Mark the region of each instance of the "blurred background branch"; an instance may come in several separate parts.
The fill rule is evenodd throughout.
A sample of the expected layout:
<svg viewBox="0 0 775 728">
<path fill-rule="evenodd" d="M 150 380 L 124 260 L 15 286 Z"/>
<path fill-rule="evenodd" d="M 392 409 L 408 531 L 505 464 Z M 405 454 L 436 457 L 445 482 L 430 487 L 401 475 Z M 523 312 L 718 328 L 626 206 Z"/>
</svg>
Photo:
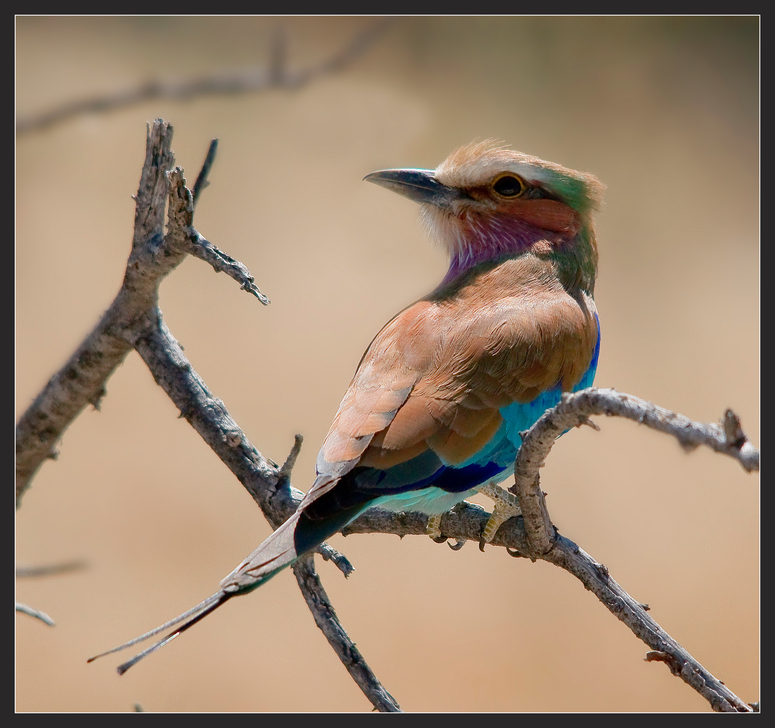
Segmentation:
<svg viewBox="0 0 775 728">
<path fill-rule="evenodd" d="M 300 69 L 292 68 L 289 61 L 287 28 L 281 24 L 276 27 L 269 49 L 268 63 L 262 68 L 223 72 L 213 76 L 176 81 L 156 79 L 137 87 L 98 96 L 71 101 L 33 116 L 17 118 L 16 133 L 21 134 L 44 129 L 80 114 L 106 112 L 153 100 L 185 100 L 215 95 L 231 95 L 264 92 L 273 89 L 298 90 L 322 76 L 340 72 L 369 50 L 394 22 L 396 18 L 379 18 L 364 29 L 357 32 L 350 42 L 322 61 Z"/>
</svg>

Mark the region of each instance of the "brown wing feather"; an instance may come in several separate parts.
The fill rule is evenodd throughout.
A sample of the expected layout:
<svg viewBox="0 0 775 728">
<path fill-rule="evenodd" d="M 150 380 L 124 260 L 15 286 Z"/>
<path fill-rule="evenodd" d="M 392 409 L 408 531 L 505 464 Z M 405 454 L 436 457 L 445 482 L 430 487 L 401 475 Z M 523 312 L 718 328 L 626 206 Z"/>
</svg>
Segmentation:
<svg viewBox="0 0 775 728">
<path fill-rule="evenodd" d="M 567 391 L 578 382 L 589 365 L 597 337 L 593 300 L 584 294 L 571 295 L 550 275 L 549 264 L 528 255 L 483 268 L 409 307 L 386 325 L 369 346 L 343 399 L 317 460 L 320 476 L 312 490 L 327 491 L 337 479 L 357 464 L 384 469 L 410 459 L 429 447 L 449 463 L 461 462 L 474 454 L 489 440 L 502 422 L 498 409 L 514 402 L 527 402 L 558 383 Z"/>
</svg>

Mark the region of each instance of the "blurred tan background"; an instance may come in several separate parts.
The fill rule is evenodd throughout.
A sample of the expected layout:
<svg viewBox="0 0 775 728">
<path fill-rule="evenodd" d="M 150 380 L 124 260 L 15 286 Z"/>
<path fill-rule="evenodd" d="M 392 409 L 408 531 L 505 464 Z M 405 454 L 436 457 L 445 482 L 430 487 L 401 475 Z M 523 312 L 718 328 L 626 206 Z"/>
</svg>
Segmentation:
<svg viewBox="0 0 775 728">
<path fill-rule="evenodd" d="M 523 151 L 595 174 L 609 186 L 598 224 L 601 263 L 596 297 L 604 331 L 597 385 L 618 388 L 702 421 L 718 421 L 727 406 L 735 409 L 754 443 L 759 444 L 758 20 L 754 18 L 569 17 L 399 18 L 361 59 L 301 90 L 153 102 L 70 120 L 17 138 L 16 323 L 17 417 L 108 307 L 120 283 L 129 248 L 147 121 L 161 116 L 175 125 L 173 149 L 193 184 L 211 137 L 220 138 L 220 152 L 195 217 L 200 233 L 247 265 L 273 303 L 267 309 L 199 260 L 187 260 L 161 287 L 164 317 L 198 371 L 264 455 L 282 463 L 298 431 L 306 438 L 293 483 L 305 491 L 313 480 L 315 455 L 364 347 L 389 316 L 436 285 L 446 266 L 424 237 L 411 202 L 361 181 L 365 173 L 389 166 L 435 166 L 454 148 L 475 138 L 498 137 Z M 289 572 L 224 608 L 120 679 L 115 656 L 87 665 L 86 658 L 165 621 L 201 600 L 270 530 L 248 495 L 182 419 L 135 354 L 110 379 L 100 413 L 89 409 L 65 432 L 58 460 L 42 466 L 16 517 L 16 556 L 22 566 L 85 559 L 89 566 L 79 573 L 17 582 L 17 599 L 49 613 L 58 624 L 52 629 L 26 616 L 16 616 L 17 711 L 194 711 L 368 711 L 372 709 L 317 630 Z M 471 544 L 456 553 L 425 538 L 339 536 L 332 540 L 358 569 L 347 582 L 326 562 L 317 566 L 345 627 L 385 686 L 407 711 L 708 711 L 708 705 L 662 665 L 644 662 L 645 647 L 567 573 Z M 669 633 L 745 701 L 759 699 L 759 478 L 709 450 L 685 454 L 674 441 L 625 421 L 597 419 L 603 431 L 575 430 L 558 442 L 541 480 L 557 527 L 599 560 Z M 285 25 L 294 68 L 321 62 L 374 22 L 374 18 L 19 17 L 17 21 L 17 115 L 26 118 L 67 102 L 160 80 L 173 82 L 265 65 L 272 34 Z"/>
</svg>

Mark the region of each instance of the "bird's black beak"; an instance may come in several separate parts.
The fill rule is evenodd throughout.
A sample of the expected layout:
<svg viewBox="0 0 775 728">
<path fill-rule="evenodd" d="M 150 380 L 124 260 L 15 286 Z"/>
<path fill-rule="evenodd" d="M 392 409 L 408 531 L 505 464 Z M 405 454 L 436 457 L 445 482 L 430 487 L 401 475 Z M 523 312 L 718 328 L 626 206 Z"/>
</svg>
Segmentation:
<svg viewBox="0 0 775 728">
<path fill-rule="evenodd" d="M 460 198 L 460 192 L 456 189 L 444 185 L 436 180 L 434 170 L 412 169 L 390 169 L 373 172 L 367 175 L 364 180 L 384 187 L 421 204 L 430 204 L 443 208 L 449 207 L 453 201 Z"/>
</svg>

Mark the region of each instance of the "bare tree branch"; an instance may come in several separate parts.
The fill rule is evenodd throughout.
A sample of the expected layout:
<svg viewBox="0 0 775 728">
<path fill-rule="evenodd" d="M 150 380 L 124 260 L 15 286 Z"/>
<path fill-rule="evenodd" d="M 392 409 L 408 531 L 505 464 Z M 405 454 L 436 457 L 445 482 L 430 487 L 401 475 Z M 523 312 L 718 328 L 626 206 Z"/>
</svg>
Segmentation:
<svg viewBox="0 0 775 728">
<path fill-rule="evenodd" d="M 309 554 L 292 566 L 297 582 L 319 628 L 324 634 L 353 679 L 379 712 L 400 712 L 400 708 L 393 696 L 385 690 L 363 658 L 356 646 L 344 630 L 325 591 L 315 570 L 313 558 Z"/>
<path fill-rule="evenodd" d="M 37 578 L 43 576 L 52 576 L 81 570 L 86 567 L 86 562 L 82 560 L 77 560 L 57 564 L 29 567 L 16 567 L 16 578 Z"/>
<path fill-rule="evenodd" d="M 702 445 L 737 460 L 747 472 L 759 471 L 759 451 L 752 446 L 743 432 L 738 417 L 730 410 L 726 411 L 721 425 L 698 423 L 688 418 L 631 395 L 610 389 L 589 388 L 580 392 L 563 395 L 561 403 L 544 414 L 525 436 L 516 461 L 515 484 L 511 489 L 520 500 L 521 509 L 528 525 L 531 555 L 544 554 L 552 548 L 552 527 L 541 490 L 538 486 L 539 472 L 557 438 L 569 429 L 589 423 L 589 417 L 600 414 L 627 418 L 674 437 L 687 452 Z"/>
<path fill-rule="evenodd" d="M 166 171 L 175 163 L 170 148 L 173 127 L 158 119 L 149 132 L 146 160 L 138 194 L 133 244 L 123 284 L 111 308 L 66 365 L 50 382 L 21 419 L 17 429 L 17 503 L 46 454 L 40 455 L 42 438 L 33 425 L 42 422 L 48 424 L 46 445 L 50 448 L 86 404 L 92 390 L 103 392 L 106 380 L 132 347 L 143 357 L 156 380 L 178 406 L 183 415 L 232 470 L 261 507 L 273 528 L 279 527 L 296 508 L 302 494 L 290 488 L 289 477 L 293 457 L 282 470 L 255 450 L 220 402 L 214 398 L 188 362 L 178 344 L 165 325 L 156 303 L 161 280 L 188 255 L 207 249 L 207 255 L 201 255 L 217 270 L 226 270 L 241 286 L 263 300 L 246 268 L 205 242 L 193 226 L 194 195 L 189 191 L 181 168 Z M 397 704 L 383 688 L 347 636 L 315 575 L 303 570 L 300 586 L 316 621 L 368 699 L 379 709 L 398 710 Z M 116 354 L 100 370 L 89 369 L 88 386 L 67 387 L 71 363 L 94 356 L 96 343 L 105 339 L 113 343 Z M 325 544 L 318 551 L 347 575 L 354 569 L 344 557 Z M 212 144 L 197 186 L 201 192 L 215 148 Z M 161 195 L 167 196 L 167 234 L 163 234 L 165 202 Z M 54 410 L 60 415 L 53 426 L 47 410 Z M 20 604 L 21 610 L 42 618 L 36 610 Z"/>
<path fill-rule="evenodd" d="M 616 616 L 653 650 L 645 659 L 664 661 L 673 673 L 699 692 L 717 712 L 751 712 L 751 708 L 708 672 L 646 613 L 647 608 L 630 597 L 610 576 L 606 567 L 598 563 L 571 541 L 559 535 L 551 523 L 543 494 L 539 486 L 539 472 L 558 436 L 572 427 L 587 424 L 589 416 L 598 414 L 625 417 L 672 436 L 688 451 L 702 445 L 737 459 L 748 472 L 759 469 L 759 453 L 748 441 L 735 414 L 727 410 L 720 426 L 696 423 L 683 416 L 627 394 L 608 389 L 591 388 L 577 393 L 564 395 L 560 404 L 545 413 L 525 435 L 516 461 L 515 482 L 511 489 L 520 499 L 528 545 L 521 555 L 546 560 L 572 573 Z"/>
<path fill-rule="evenodd" d="M 215 76 L 178 81 L 155 80 L 137 87 L 120 91 L 107 95 L 72 101 L 37 115 L 17 119 L 16 129 L 17 135 L 46 128 L 81 114 L 104 112 L 156 99 L 170 99 L 183 100 L 210 95 L 230 95 L 261 92 L 273 89 L 297 90 L 322 76 L 336 73 L 344 69 L 369 50 L 387 29 L 395 22 L 396 18 L 379 18 L 366 28 L 358 32 L 345 48 L 339 49 L 328 58 L 309 67 L 297 70 L 289 68 L 287 62 L 287 40 L 284 27 L 279 26 L 271 44 L 268 64 L 265 69 L 252 68 L 241 72 L 228 71 Z"/>
<path fill-rule="evenodd" d="M 86 563 L 82 561 L 72 561 L 55 564 L 51 564 L 43 566 L 29 567 L 21 567 L 17 566 L 16 571 L 17 578 L 37 578 L 45 576 L 59 575 L 83 569 Z M 55 626 L 55 622 L 49 615 L 42 611 L 25 604 L 17 602 L 15 606 L 15 611 L 26 614 L 35 618 L 43 622 L 49 626 Z"/>
<path fill-rule="evenodd" d="M 26 614 L 39 620 L 50 626 L 55 626 L 55 622 L 49 615 L 42 611 L 21 603 L 16 602 L 15 611 Z"/>
<path fill-rule="evenodd" d="M 585 587 L 594 593 L 607 609 L 631 629 L 634 634 L 661 656 L 673 674 L 679 677 L 706 699 L 716 712 L 753 712 L 752 707 L 740 699 L 719 680 L 713 676 L 647 614 L 648 607 L 636 601 L 612 578 L 604 565 L 597 562 L 573 542 L 555 533 L 552 550 L 539 557 L 568 571 L 579 579 Z M 652 653 L 647 653 L 645 660 L 653 661 Z"/>
<path fill-rule="evenodd" d="M 135 348 L 152 373 L 156 382 L 166 393 L 181 412 L 181 416 L 190 424 L 238 479 L 257 503 L 273 528 L 277 528 L 295 511 L 303 494 L 290 486 L 288 475 L 277 464 L 263 456 L 252 444 L 231 416 L 222 401 L 213 396 L 205 383 L 193 368 L 163 320 L 160 310 L 154 309 L 147 313 L 134 341 Z"/>
<path fill-rule="evenodd" d="M 507 548 L 512 555 L 544 560 L 570 572 L 640 639 L 653 649 L 644 659 L 664 661 L 674 673 L 706 699 L 714 710 L 725 712 L 753 712 L 753 704 L 745 703 L 700 664 L 647 614 L 648 607 L 636 601 L 611 577 L 607 568 L 596 561 L 573 542 L 559 534 L 552 524 L 539 483 L 539 472 L 558 437 L 570 428 L 589 423 L 588 417 L 595 414 L 625 417 L 672 436 L 688 451 L 702 445 L 738 460 L 748 473 L 759 469 L 759 451 L 751 445 L 743 431 L 738 417 L 728 409 L 725 413 L 721 425 L 699 423 L 631 395 L 610 390 L 590 388 L 577 393 L 564 395 L 560 404 L 549 410 L 524 434 L 515 469 L 515 484 L 511 489 L 519 499 L 523 516 L 511 519 L 501 526 L 492 544 Z M 419 514 L 401 514 L 397 517 L 373 509 L 343 530 L 343 534 L 370 532 L 395 533 L 395 520 L 400 520 L 399 535 L 424 533 L 427 519 Z M 442 534 L 459 542 L 479 539 L 489 516 L 479 507 L 464 502 L 442 518 Z"/>
<path fill-rule="evenodd" d="M 190 251 L 192 255 L 210 264 L 216 272 L 224 272 L 240 284 L 240 287 L 255 296 L 263 305 L 267 305 L 271 302 L 259 289 L 254 282 L 254 278 L 250 275 L 248 270 L 243 264 L 226 254 L 194 230 L 190 239 L 191 246 Z"/>
<path fill-rule="evenodd" d="M 252 445 L 231 417 L 222 402 L 211 395 L 205 384 L 193 369 L 161 318 L 157 308 L 146 320 L 146 327 L 134 344 L 138 352 L 148 366 L 157 382 L 171 398 L 186 419 L 237 477 L 258 504 L 274 529 L 278 527 L 296 510 L 303 494 L 290 486 L 290 473 L 302 441 L 298 436 L 287 461 L 281 468 L 266 458 Z M 317 624 L 355 681 L 377 710 L 398 711 L 398 705 L 377 679 L 341 625 L 310 560 L 302 560 L 294 569 L 298 584 Z M 325 543 L 317 549 L 323 557 L 334 562 L 347 577 L 354 570 L 347 559 Z"/>
<path fill-rule="evenodd" d="M 302 441 L 298 437 L 283 467 L 267 459 L 252 445 L 221 402 L 211 394 L 164 323 L 156 302 L 159 282 L 189 253 L 206 260 L 217 270 L 224 270 L 260 300 L 247 269 L 209 244 L 193 227 L 194 203 L 205 184 L 214 146 L 192 194 L 170 151 L 171 127 L 159 119 L 149 131 L 146 160 L 138 193 L 133 245 L 122 288 L 103 319 L 22 417 L 17 428 L 17 501 L 65 428 L 89 402 L 97 402 L 112 371 L 133 346 L 186 419 L 244 485 L 275 529 L 296 509 L 302 494 L 290 485 L 290 473 Z M 506 547 L 512 555 L 545 560 L 571 572 L 652 649 L 645 659 L 661 662 L 709 701 L 714 710 L 748 712 L 752 709 L 712 676 L 646 614 L 646 608 L 627 595 L 602 566 L 571 541 L 559 535 L 551 522 L 537 476 L 556 438 L 566 430 L 588 422 L 592 414 L 626 417 L 673 436 L 687 451 L 702 445 L 738 460 L 747 471 L 758 470 L 759 454 L 747 439 L 735 414 L 727 411 L 721 425 L 704 425 L 629 395 L 609 390 L 589 389 L 566 397 L 525 433 L 516 465 L 514 490 L 520 499 L 523 515 L 503 523 L 491 544 Z M 309 559 L 303 559 L 293 568 L 299 585 L 316 622 L 358 685 L 377 710 L 400 710 L 395 700 L 383 688 L 341 626 Z M 426 534 L 427 517 L 417 513 L 395 513 L 372 508 L 343 530 L 343 534 L 360 533 Z M 441 519 L 442 534 L 458 542 L 480 541 L 488 515 L 480 506 L 463 502 Z M 325 544 L 318 550 L 347 574 L 353 571 L 349 561 Z M 167 231 L 164 235 L 165 199 L 167 203 Z"/>
<path fill-rule="evenodd" d="M 127 329 L 139 315 L 156 303 L 158 282 L 183 260 L 185 253 L 171 250 L 167 256 L 156 255 L 163 241 L 163 225 L 168 186 L 166 174 L 175 161 L 170 148 L 172 133 L 170 124 L 157 122 L 148 129 L 146 158 L 136 199 L 135 228 L 132 248 L 123 284 L 117 296 L 100 321 L 62 368 L 51 379 L 21 418 L 16 428 L 16 496 L 18 504 L 32 477 L 45 459 L 53 456 L 55 444 L 69 425 L 89 403 L 97 407 L 105 392 L 105 383 L 131 349 L 131 342 L 125 335 Z"/>
<path fill-rule="evenodd" d="M 213 139 L 210 144 L 205 160 L 198 176 L 192 188 L 192 196 L 195 208 L 201 194 L 209 184 L 209 174 L 215 159 L 218 147 L 218 139 Z"/>
</svg>

